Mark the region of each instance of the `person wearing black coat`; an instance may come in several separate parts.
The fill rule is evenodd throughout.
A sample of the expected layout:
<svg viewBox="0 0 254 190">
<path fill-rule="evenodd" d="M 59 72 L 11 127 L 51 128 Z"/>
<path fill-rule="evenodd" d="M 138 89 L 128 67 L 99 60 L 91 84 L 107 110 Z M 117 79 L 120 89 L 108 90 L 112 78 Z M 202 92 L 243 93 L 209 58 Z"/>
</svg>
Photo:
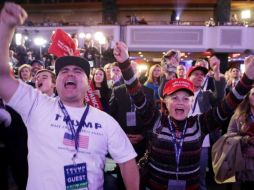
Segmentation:
<svg viewBox="0 0 254 190">
<path fill-rule="evenodd" d="M 0 125 L 0 141 L 3 145 L 1 148 L 0 155 L 1 161 L 0 166 L 1 180 L 4 179 L 1 183 L 3 190 L 8 190 L 8 180 L 9 176 L 8 173 L 10 167 L 11 174 L 19 190 L 25 190 L 27 182 L 28 174 L 28 164 L 27 157 L 28 153 L 27 142 L 27 130 L 25 125 L 21 117 L 15 110 L 8 106 L 4 106 L 5 111 L 10 116 L 8 120 L 9 120 L 8 125 L 7 122 L 2 122 Z"/>
</svg>

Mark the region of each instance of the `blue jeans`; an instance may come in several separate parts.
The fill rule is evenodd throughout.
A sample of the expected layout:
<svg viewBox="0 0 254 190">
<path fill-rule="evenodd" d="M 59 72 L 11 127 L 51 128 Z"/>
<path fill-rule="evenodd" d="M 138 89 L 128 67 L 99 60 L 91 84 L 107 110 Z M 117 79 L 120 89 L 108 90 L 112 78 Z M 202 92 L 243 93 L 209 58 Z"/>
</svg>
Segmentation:
<svg viewBox="0 0 254 190">
<path fill-rule="evenodd" d="M 206 169 L 208 166 L 208 159 L 209 147 L 203 147 L 201 148 L 200 163 L 200 170 L 199 185 L 199 189 L 202 190 L 207 190 L 206 179 Z"/>
</svg>

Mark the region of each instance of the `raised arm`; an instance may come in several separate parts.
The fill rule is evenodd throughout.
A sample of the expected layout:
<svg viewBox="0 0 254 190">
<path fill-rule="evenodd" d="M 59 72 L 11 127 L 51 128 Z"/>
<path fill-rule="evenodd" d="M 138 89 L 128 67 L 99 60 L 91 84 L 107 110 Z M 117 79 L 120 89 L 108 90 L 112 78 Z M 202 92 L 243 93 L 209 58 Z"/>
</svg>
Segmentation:
<svg viewBox="0 0 254 190">
<path fill-rule="evenodd" d="M 231 116 L 238 105 L 241 102 L 252 87 L 254 79 L 254 56 L 249 56 L 249 57 L 245 59 L 244 64 L 245 62 L 245 72 L 243 76 L 239 82 L 237 83 L 236 87 L 231 90 L 220 104 L 209 111 L 208 112 L 201 115 L 201 120 L 202 126 L 207 126 L 209 131 L 213 130 L 217 126 L 225 127 L 224 126 L 226 120 Z"/>
<path fill-rule="evenodd" d="M 135 75 L 130 63 L 129 58 L 128 49 L 127 45 L 122 42 L 117 42 L 115 47 L 114 50 L 114 55 L 116 59 L 119 64 L 120 69 L 121 69 L 125 84 L 132 99 L 136 107 L 136 112 L 142 120 L 144 125 L 149 124 L 154 121 L 155 116 L 156 118 L 157 111 L 154 106 L 154 103 L 149 101 L 145 96 L 140 83 Z"/>
<path fill-rule="evenodd" d="M 209 63 L 211 68 L 214 73 L 213 81 L 214 83 L 215 90 L 211 93 L 210 94 L 210 102 L 212 106 L 214 106 L 218 104 L 219 101 L 220 103 L 223 99 L 225 95 L 225 91 L 226 83 L 225 79 L 220 73 L 220 60 L 216 57 L 214 56 L 210 58 Z"/>
<path fill-rule="evenodd" d="M 7 102 L 8 102 L 18 87 L 18 82 L 14 77 L 10 75 L 9 56 L 9 45 L 11 42 L 16 26 L 23 24 L 23 23 L 27 17 L 27 14 L 24 9 L 22 9 L 19 5 L 12 3 L 5 3 L 3 9 L 1 10 L 0 17 L 0 71 L 0 97 L 1 97 Z"/>
</svg>

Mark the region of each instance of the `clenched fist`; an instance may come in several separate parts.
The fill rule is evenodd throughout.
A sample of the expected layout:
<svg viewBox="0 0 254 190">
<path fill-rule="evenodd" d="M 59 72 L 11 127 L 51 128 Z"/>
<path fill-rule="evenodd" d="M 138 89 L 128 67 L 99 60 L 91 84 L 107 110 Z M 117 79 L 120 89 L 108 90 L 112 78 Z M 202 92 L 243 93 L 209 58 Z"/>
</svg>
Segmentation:
<svg viewBox="0 0 254 190">
<path fill-rule="evenodd" d="M 123 42 L 117 42 L 114 48 L 113 54 L 114 52 L 114 57 L 115 57 L 118 63 L 122 63 L 126 61 L 129 58 L 128 49 L 127 45 Z"/>
<path fill-rule="evenodd" d="M 245 67 L 245 72 L 248 78 L 252 80 L 254 80 L 254 55 L 252 55 L 248 56 L 244 61 Z"/>
<path fill-rule="evenodd" d="M 1 24 L 4 24 L 11 28 L 15 27 L 19 25 L 22 25 L 26 19 L 27 18 L 27 14 L 25 10 L 20 6 L 14 3 L 7 2 L 9 3 L 5 3 L 3 9 L 1 11 L 0 16 L 0 20 Z"/>
</svg>

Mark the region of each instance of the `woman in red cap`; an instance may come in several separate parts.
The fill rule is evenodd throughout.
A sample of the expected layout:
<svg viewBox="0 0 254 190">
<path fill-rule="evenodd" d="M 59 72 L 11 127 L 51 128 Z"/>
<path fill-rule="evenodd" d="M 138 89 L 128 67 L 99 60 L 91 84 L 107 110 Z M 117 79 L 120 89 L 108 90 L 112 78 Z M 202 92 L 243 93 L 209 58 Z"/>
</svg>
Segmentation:
<svg viewBox="0 0 254 190">
<path fill-rule="evenodd" d="M 142 115 L 145 122 L 153 122 L 153 118 L 156 118 L 149 144 L 147 162 L 147 172 L 145 178 L 145 188 L 151 190 L 166 190 L 170 189 L 185 190 L 199 190 L 200 152 L 203 140 L 206 134 L 219 127 L 225 126 L 225 121 L 230 117 L 237 106 L 244 98 L 251 88 L 254 80 L 254 56 L 248 57 L 245 61 L 246 71 L 239 83 L 235 87 L 218 106 L 211 109 L 206 113 L 194 116 L 188 117 L 188 114 L 191 108 L 193 93 L 193 84 L 188 80 L 182 78 L 171 80 L 166 83 L 163 92 L 163 98 L 166 108 L 166 113 L 159 113 L 154 109 L 150 107 L 148 102 L 139 87 L 140 85 L 132 72 L 128 58 L 128 50 L 126 45 L 122 43 L 118 43 L 114 51 L 114 54 L 122 71 L 125 82 L 137 108 L 138 114 Z"/>
</svg>

